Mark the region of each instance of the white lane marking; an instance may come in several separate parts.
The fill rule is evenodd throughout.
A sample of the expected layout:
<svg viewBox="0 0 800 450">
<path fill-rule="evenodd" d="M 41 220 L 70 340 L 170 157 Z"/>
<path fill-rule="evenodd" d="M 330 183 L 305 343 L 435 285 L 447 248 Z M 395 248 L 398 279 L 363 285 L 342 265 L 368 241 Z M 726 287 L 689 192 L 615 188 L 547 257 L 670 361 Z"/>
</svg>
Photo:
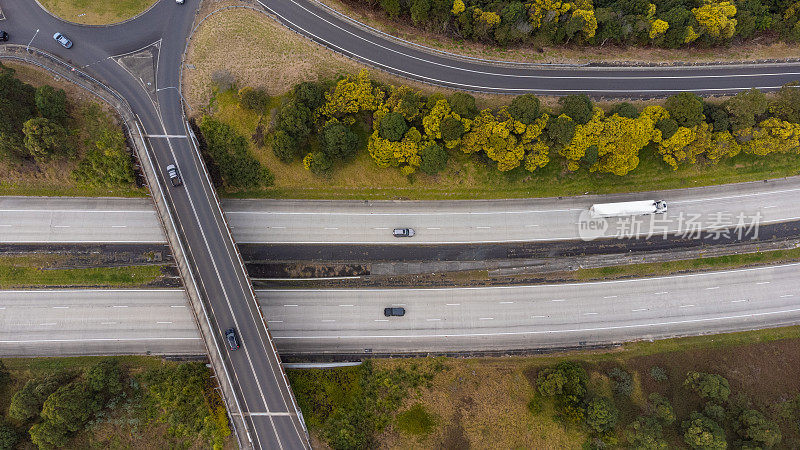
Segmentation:
<svg viewBox="0 0 800 450">
<path fill-rule="evenodd" d="M 632 309 L 631 312 L 637 312 L 646 311 L 649 309 L 647 308 L 639 308 L 637 309 Z"/>
<path fill-rule="evenodd" d="M 367 339 L 371 338 L 394 339 L 423 338 L 479 337 L 497 336 L 532 335 L 577 333 L 586 332 L 607 331 L 623 329 L 644 328 L 662 326 L 709 322 L 742 319 L 800 312 L 800 308 L 793 309 L 727 316 L 669 321 L 626 325 L 570 329 L 538 330 L 532 331 L 482 333 L 440 334 L 423 334 L 419 333 L 404 335 L 365 335 L 311 336 L 307 335 L 301 336 L 275 336 L 275 339 L 288 340 L 315 340 L 336 338 L 341 339 Z"/>
<path fill-rule="evenodd" d="M 783 294 L 785 295 L 781 295 L 780 298 L 785 298 L 792 297 L 795 295 L 793 294 Z"/>
<path fill-rule="evenodd" d="M 662 295 L 670 293 L 667 291 L 662 291 L 660 292 L 656 292 L 652 295 Z"/>
<path fill-rule="evenodd" d="M 69 306 L 54 306 L 51 308 L 56 309 L 69 309 Z"/>
<path fill-rule="evenodd" d="M 439 230 L 442 228 L 438 227 L 428 227 L 425 229 L 430 230 Z"/>
<path fill-rule="evenodd" d="M 350 304 L 341 304 L 338 306 L 343 307 L 354 307 L 354 305 Z"/>
<path fill-rule="evenodd" d="M 492 227 L 488 226 L 477 226 L 476 229 L 489 229 Z"/>
<path fill-rule="evenodd" d="M 584 313 L 584 315 L 596 315 L 599 313 L 595 312 L 586 312 L 588 313 Z"/>
<path fill-rule="evenodd" d="M 479 318 L 479 320 L 494 320 L 494 318 L 490 317 L 482 317 L 484 318 Z"/>
<path fill-rule="evenodd" d="M 686 305 L 679 305 L 679 308 L 686 308 L 692 307 L 696 306 L 693 304 L 688 304 Z"/>
<path fill-rule="evenodd" d="M 515 302 L 511 301 L 502 301 L 498 303 L 502 304 L 512 304 Z"/>
<path fill-rule="evenodd" d="M 298 307 L 298 305 L 296 304 L 286 304 L 282 306 L 286 307 Z"/>
<path fill-rule="evenodd" d="M 160 324 L 171 324 L 174 322 L 170 321 L 158 321 L 155 323 Z"/>
<path fill-rule="evenodd" d="M 426 319 L 426 321 L 441 321 L 441 319 L 439 318 L 430 318 Z"/>
<path fill-rule="evenodd" d="M 535 316 L 531 316 L 531 318 L 544 318 L 547 316 L 541 315 L 533 315 Z"/>
<path fill-rule="evenodd" d="M 201 337 L 151 337 L 149 338 L 91 338 L 69 339 L 50 339 L 28 340 L 0 340 L 0 344 L 36 343 L 75 342 L 106 342 L 110 341 L 114 342 L 123 341 L 154 341 L 177 340 L 201 340 Z"/>
<path fill-rule="evenodd" d="M 283 323 L 283 320 L 269 320 L 266 322 L 271 323 Z"/>
<path fill-rule="evenodd" d="M 321 322 L 335 322 L 335 320 L 333 319 L 322 319 Z"/>
<path fill-rule="evenodd" d="M 537 224 L 530 224 L 526 225 L 526 227 L 539 227 L 539 225 Z"/>
<path fill-rule="evenodd" d="M 127 228 L 127 226 L 125 225 L 112 225 L 111 228 Z"/>
<path fill-rule="evenodd" d="M 266 228 L 277 229 L 284 229 L 287 227 L 283 226 L 269 226 Z"/>
<path fill-rule="evenodd" d="M 174 308 L 184 308 L 187 306 L 183 305 L 172 305 L 169 307 Z"/>
<path fill-rule="evenodd" d="M 375 227 L 372 229 L 379 230 L 387 230 L 390 228 L 386 227 Z"/>
<path fill-rule="evenodd" d="M 326 227 L 323 229 L 328 230 L 337 230 L 340 228 L 336 227 Z"/>
<path fill-rule="evenodd" d="M 606 296 L 602 297 L 605 299 L 616 298 L 619 296 L 617 295 L 612 295 L 610 296 Z"/>
<path fill-rule="evenodd" d="M 742 299 L 738 300 L 732 300 L 731 303 L 734 303 L 747 302 L 747 299 Z"/>
<path fill-rule="evenodd" d="M 155 216 L 156 214 L 154 210 L 94 210 L 69 209 L 0 209 L 0 212 L 21 213 L 63 213 L 86 214 L 96 213 L 99 214 L 117 213 L 126 214 L 146 214 Z"/>
<path fill-rule="evenodd" d="M 719 286 L 714 286 L 716 287 L 709 287 L 705 289 L 707 290 L 712 290 L 719 289 Z"/>
<path fill-rule="evenodd" d="M 564 299 L 553 299 L 550 301 L 555 302 L 563 302 L 566 300 Z"/>
<path fill-rule="evenodd" d="M 71 226 L 65 225 L 54 225 L 53 228 L 68 228 Z"/>
<path fill-rule="evenodd" d="M 145 136 L 148 138 L 187 138 L 187 136 L 186 135 L 182 135 L 162 134 L 146 134 Z"/>
<path fill-rule="evenodd" d="M 46 323 L 41 323 L 38 325 L 43 326 L 49 326 L 56 325 L 56 323 L 54 322 L 50 322 Z"/>
<path fill-rule="evenodd" d="M 117 322 L 101 322 L 101 325 L 112 325 L 117 324 Z"/>
<path fill-rule="evenodd" d="M 763 285 L 771 283 L 768 281 L 762 281 L 764 282 L 760 282 L 754 283 L 757 285 Z"/>
<path fill-rule="evenodd" d="M 771 205 L 769 206 L 764 206 L 763 209 L 768 209 L 775 208 L 778 206 L 776 205 Z"/>
<path fill-rule="evenodd" d="M 462 304 L 458 303 L 450 303 L 446 304 L 446 306 L 459 306 Z"/>
<path fill-rule="evenodd" d="M 0 310 L 4 310 L 7 308 L 5 307 L 0 307 Z"/>
<path fill-rule="evenodd" d="M 373 321 L 378 322 L 387 322 L 390 320 L 386 319 L 376 319 Z"/>
<path fill-rule="evenodd" d="M 126 308 L 129 306 L 127 305 L 112 305 L 112 307 L 117 308 Z"/>
<path fill-rule="evenodd" d="M 0 224 L 0 227 L 11 227 L 14 225 L 6 224 Z"/>
<path fill-rule="evenodd" d="M 290 416 L 294 414 L 290 412 L 248 412 L 243 414 L 250 416 Z M 237 413 L 233 413 L 237 415 L 239 414 Z"/>
</svg>

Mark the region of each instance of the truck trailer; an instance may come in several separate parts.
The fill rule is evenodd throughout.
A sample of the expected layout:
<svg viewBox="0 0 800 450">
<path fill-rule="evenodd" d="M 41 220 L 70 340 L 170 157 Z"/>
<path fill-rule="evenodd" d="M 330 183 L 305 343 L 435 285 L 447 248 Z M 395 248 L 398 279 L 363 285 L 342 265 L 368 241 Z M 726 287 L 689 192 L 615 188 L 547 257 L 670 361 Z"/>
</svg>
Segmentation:
<svg viewBox="0 0 800 450">
<path fill-rule="evenodd" d="M 663 200 L 646 200 L 642 201 L 621 202 L 613 203 L 605 203 L 592 205 L 589 211 L 592 217 L 596 218 L 634 216 L 638 215 L 661 214 L 667 212 L 667 203 Z"/>
</svg>

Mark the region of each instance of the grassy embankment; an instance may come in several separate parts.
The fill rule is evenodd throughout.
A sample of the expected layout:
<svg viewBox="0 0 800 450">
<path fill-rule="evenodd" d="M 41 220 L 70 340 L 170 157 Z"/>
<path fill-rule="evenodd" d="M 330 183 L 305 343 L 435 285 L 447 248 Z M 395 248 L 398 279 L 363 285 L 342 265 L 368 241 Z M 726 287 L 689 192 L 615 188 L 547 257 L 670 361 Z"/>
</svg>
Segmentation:
<svg viewBox="0 0 800 450">
<path fill-rule="evenodd" d="M 58 255 L 37 255 L 35 256 L 0 256 L 0 289 L 55 286 L 84 287 L 144 287 L 158 280 L 163 277 L 163 267 L 158 265 L 149 265 L 114 267 L 70 268 L 58 268 L 60 262 L 63 258 Z"/>
<path fill-rule="evenodd" d="M 536 374 L 541 368 L 566 360 L 577 361 L 589 373 L 587 387 L 592 395 L 609 395 L 611 383 L 607 373 L 617 366 L 632 374 L 633 390 L 629 397 L 613 396 L 621 414 L 615 433 L 624 445 L 623 429 L 639 414 L 646 398 L 651 392 L 659 392 L 671 401 L 678 417 L 677 428 L 664 433 L 672 448 L 683 448 L 680 424 L 696 406 L 697 401 L 682 385 L 687 372 L 696 371 L 720 374 L 728 379 L 734 394 L 740 394 L 771 419 L 777 421 L 783 435 L 781 448 L 796 448 L 800 443 L 800 435 L 794 421 L 799 418 L 793 399 L 800 393 L 800 380 L 791 376 L 800 366 L 800 326 L 777 329 L 627 344 L 615 350 L 566 353 L 548 356 L 462 359 L 426 358 L 374 360 L 370 371 L 354 368 L 323 370 L 289 371 L 289 377 L 314 437 L 323 441 L 330 438 L 334 429 L 348 430 L 349 423 L 366 428 L 376 422 L 355 422 L 362 417 L 355 413 L 359 408 L 366 409 L 382 394 L 363 389 L 369 377 L 379 374 L 390 392 L 413 374 L 421 378 L 415 386 L 406 385 L 399 406 L 389 405 L 386 430 L 376 429 L 374 438 L 386 448 L 580 448 L 588 436 L 584 427 L 557 421 L 552 401 L 546 400 L 537 414 L 530 413 L 529 404 L 534 395 Z M 653 367 L 662 367 L 668 378 L 658 382 L 649 374 Z M 729 443 L 736 437 L 728 435 Z"/>
<path fill-rule="evenodd" d="M 561 163 L 555 161 L 532 174 L 520 168 L 508 173 L 502 173 L 478 159 L 454 151 L 445 171 L 433 177 L 418 172 L 411 178 L 403 176 L 396 168 L 378 168 L 365 150 L 359 151 L 354 161 L 336 166 L 330 177 L 319 177 L 306 170 L 299 161 L 288 165 L 278 161 L 268 145 L 260 147 L 250 141 L 250 149 L 260 162 L 275 174 L 275 186 L 258 191 L 224 192 L 226 196 L 243 197 L 338 199 L 463 199 L 540 197 L 639 191 L 679 188 L 749 181 L 797 175 L 800 171 L 800 155 L 776 154 L 764 157 L 741 154 L 712 166 L 686 165 L 673 172 L 655 151 L 645 149 L 640 154 L 641 161 L 637 169 L 623 177 L 582 171 L 568 172 Z M 199 29 L 190 46 L 189 63 L 197 68 L 186 71 L 185 94 L 196 113 L 203 109 L 232 126 L 243 136 L 252 137 L 259 125 L 269 126 L 270 117 L 263 118 L 238 106 L 235 93 L 230 90 L 213 96 L 213 74 L 226 73 L 240 85 L 264 88 L 274 97 L 283 95 L 299 81 L 328 79 L 342 73 L 353 73 L 360 68 L 352 61 L 339 57 L 283 28 L 264 16 L 248 10 L 229 10 L 211 17 Z M 511 101 L 508 96 L 477 96 L 480 107 L 494 107 Z M 395 78 L 372 70 L 373 77 L 386 82 L 401 83 Z M 427 93 L 433 92 L 430 86 L 413 86 Z M 221 45 L 217 37 L 221 35 L 228 36 Z M 280 98 L 273 98 L 274 107 L 280 102 Z"/>
<path fill-rule="evenodd" d="M 51 13 L 67 21 L 90 25 L 102 25 L 118 23 L 131 18 L 146 10 L 158 0 L 119 0 L 109 1 L 87 0 L 38 0 Z"/>
</svg>

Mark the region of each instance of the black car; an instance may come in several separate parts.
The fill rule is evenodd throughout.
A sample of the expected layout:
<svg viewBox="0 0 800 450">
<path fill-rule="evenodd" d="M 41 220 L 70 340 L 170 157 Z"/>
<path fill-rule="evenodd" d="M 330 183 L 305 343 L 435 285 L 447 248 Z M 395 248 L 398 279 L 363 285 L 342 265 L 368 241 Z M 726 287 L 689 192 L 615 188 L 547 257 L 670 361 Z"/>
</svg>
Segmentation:
<svg viewBox="0 0 800 450">
<path fill-rule="evenodd" d="M 8 33 L 2 30 L 0 30 L 0 41 L 8 41 L 9 37 L 8 38 Z"/>
<path fill-rule="evenodd" d="M 225 336 L 229 346 L 229 350 L 235 350 L 239 348 L 239 345 L 235 329 L 231 328 L 225 331 Z"/>
<path fill-rule="evenodd" d="M 166 166 L 166 170 L 170 179 L 171 183 L 173 187 L 178 187 L 182 185 L 182 181 L 177 169 L 174 164 L 169 164 L 171 165 Z"/>
<path fill-rule="evenodd" d="M 386 317 L 397 316 L 404 316 L 405 314 L 405 309 L 401 307 L 388 307 L 384 309 L 384 314 Z"/>
</svg>

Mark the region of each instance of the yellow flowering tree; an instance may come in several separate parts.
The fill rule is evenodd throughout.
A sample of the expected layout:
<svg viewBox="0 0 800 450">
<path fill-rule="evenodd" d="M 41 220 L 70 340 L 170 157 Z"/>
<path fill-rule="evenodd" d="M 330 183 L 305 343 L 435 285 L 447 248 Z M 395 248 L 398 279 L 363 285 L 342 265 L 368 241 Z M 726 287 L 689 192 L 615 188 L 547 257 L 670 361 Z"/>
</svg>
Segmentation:
<svg viewBox="0 0 800 450">
<path fill-rule="evenodd" d="M 458 15 L 464 11 L 466 9 L 463 0 L 456 0 L 453 2 L 453 6 L 451 10 L 451 11 L 453 15 Z"/>
<path fill-rule="evenodd" d="M 773 117 L 760 122 L 756 127 L 740 130 L 735 133 L 736 138 L 742 143 L 742 148 L 744 152 L 763 156 L 774 152 L 781 153 L 787 153 L 789 152 L 800 153 L 800 124 L 788 122 Z"/>
<path fill-rule="evenodd" d="M 379 167 L 384 167 L 399 166 L 403 174 L 408 175 L 414 173 L 421 163 L 419 152 L 425 145 L 422 135 L 417 129 L 412 127 L 406 133 L 403 139 L 397 143 L 380 137 L 378 130 L 373 132 L 368 141 L 368 150 L 373 159 Z"/>
<path fill-rule="evenodd" d="M 337 118 L 348 124 L 354 123 L 353 115 L 365 111 L 374 111 L 378 109 L 384 100 L 385 94 L 382 90 L 373 84 L 366 70 L 362 70 L 355 76 L 349 75 L 338 82 L 332 92 L 326 93 L 326 102 L 319 110 L 319 115 L 330 118 Z"/>
<path fill-rule="evenodd" d="M 713 0 L 706 0 L 704 4 L 698 8 L 691 9 L 702 30 L 700 34 L 704 32 L 716 39 L 730 39 L 734 34 L 737 21 L 734 17 L 737 11 L 736 6 L 727 1 L 721 2 L 717 2 Z"/>
</svg>

